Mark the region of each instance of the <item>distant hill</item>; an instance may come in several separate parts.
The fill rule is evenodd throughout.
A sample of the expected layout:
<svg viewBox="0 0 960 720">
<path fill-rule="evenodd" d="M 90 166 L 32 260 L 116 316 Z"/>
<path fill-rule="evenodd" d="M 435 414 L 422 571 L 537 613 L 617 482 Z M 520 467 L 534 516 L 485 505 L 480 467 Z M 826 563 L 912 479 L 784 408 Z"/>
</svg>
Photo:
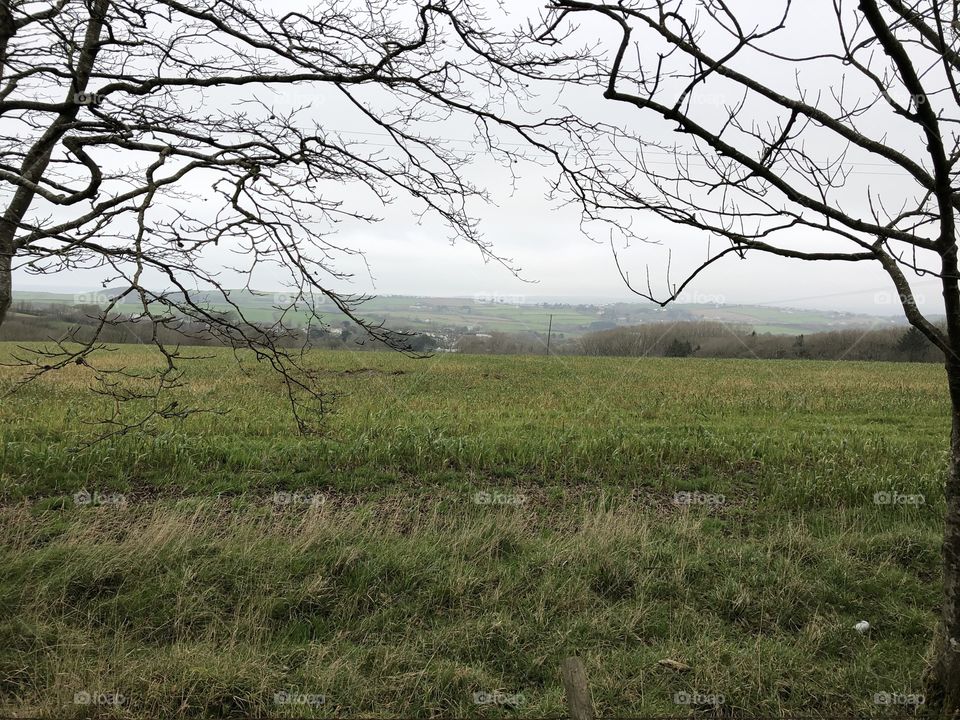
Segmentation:
<svg viewBox="0 0 960 720">
<path fill-rule="evenodd" d="M 520 302 L 520 298 L 502 297 L 446 297 L 376 296 L 362 305 L 361 314 L 368 319 L 385 322 L 389 327 L 429 332 L 450 329 L 467 332 L 545 333 L 552 317 L 553 332 L 558 336 L 575 337 L 598 330 L 656 322 L 675 322 L 695 320 L 721 321 L 760 333 L 795 335 L 841 329 L 901 326 L 906 322 L 898 318 L 838 312 L 753 305 L 732 305 L 703 303 L 670 305 L 663 309 L 651 304 L 629 303 L 585 304 L 554 302 Z M 34 305 L 104 305 L 120 291 L 108 288 L 75 294 L 43 292 L 14 292 L 14 301 Z M 251 321 L 262 322 L 272 320 L 277 315 L 276 304 L 288 302 L 288 296 L 281 292 L 252 293 L 245 290 L 234 290 L 229 297 Z M 336 326 L 346 319 L 331 302 L 318 305 L 328 323 Z M 198 293 L 195 297 L 205 301 L 214 309 L 231 310 L 219 295 Z"/>
</svg>

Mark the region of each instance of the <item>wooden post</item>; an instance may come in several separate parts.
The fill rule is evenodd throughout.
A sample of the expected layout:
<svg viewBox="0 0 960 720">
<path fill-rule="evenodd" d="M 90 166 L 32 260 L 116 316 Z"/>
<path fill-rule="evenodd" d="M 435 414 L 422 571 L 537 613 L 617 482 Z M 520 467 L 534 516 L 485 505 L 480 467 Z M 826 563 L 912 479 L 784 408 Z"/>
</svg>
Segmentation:
<svg viewBox="0 0 960 720">
<path fill-rule="evenodd" d="M 548 334 L 546 351 L 548 356 L 550 353 L 550 349 L 552 333 L 552 326 L 553 314 L 549 314 L 549 319 Z"/>
<path fill-rule="evenodd" d="M 572 720 L 594 720 L 594 710 L 584 665 L 578 657 L 570 657 L 563 660 L 561 667 L 561 672 L 570 716 Z"/>
</svg>

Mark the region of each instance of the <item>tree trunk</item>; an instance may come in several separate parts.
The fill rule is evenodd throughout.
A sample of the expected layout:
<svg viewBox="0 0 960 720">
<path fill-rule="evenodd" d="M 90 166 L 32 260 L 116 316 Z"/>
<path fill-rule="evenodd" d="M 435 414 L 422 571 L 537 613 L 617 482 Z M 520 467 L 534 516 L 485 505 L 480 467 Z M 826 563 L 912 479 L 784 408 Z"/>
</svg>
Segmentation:
<svg viewBox="0 0 960 720">
<path fill-rule="evenodd" d="M 54 150 L 76 120 L 79 110 L 77 95 L 86 92 L 100 47 L 100 41 L 111 0 L 94 0 L 88 3 L 89 19 L 63 109 L 48 128 L 25 154 L 19 173 L 24 182 L 17 187 L 8 206 L 0 219 L 0 327 L 12 303 L 12 283 L 11 270 L 13 256 L 16 250 L 16 233 L 32 203 L 36 193 L 34 186 L 40 183 L 50 163 Z M 16 26 L 10 13 L 8 0 L 0 0 L 0 60 L 5 60 L 9 41 L 16 31 Z"/>
<path fill-rule="evenodd" d="M 2 327 L 8 311 L 12 304 L 12 275 L 11 271 L 12 263 L 12 252 L 0 248 L 0 327 Z"/>
<path fill-rule="evenodd" d="M 950 465 L 945 488 L 946 508 L 943 553 L 943 574 L 944 590 L 941 620 L 934 642 L 933 662 L 926 690 L 928 711 L 931 716 L 953 720 L 960 720 L 960 360 L 951 357 L 947 362 L 947 372 L 952 404 L 952 419 Z"/>
</svg>

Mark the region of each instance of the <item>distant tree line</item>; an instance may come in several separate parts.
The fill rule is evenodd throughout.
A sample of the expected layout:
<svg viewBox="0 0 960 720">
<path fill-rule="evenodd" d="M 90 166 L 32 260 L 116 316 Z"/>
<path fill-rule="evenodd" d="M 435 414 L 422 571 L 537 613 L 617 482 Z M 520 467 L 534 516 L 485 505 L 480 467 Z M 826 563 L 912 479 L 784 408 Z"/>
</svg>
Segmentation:
<svg viewBox="0 0 960 720">
<path fill-rule="evenodd" d="M 151 343 L 154 332 L 165 343 L 174 345 L 215 346 L 225 345 L 223 338 L 211 332 L 204 322 L 183 318 L 159 325 L 129 314 L 119 314 L 107 325 L 99 326 L 100 307 L 96 305 L 35 304 L 17 302 L 0 329 L 0 341 L 58 341 L 68 339 L 87 343 L 96 336 L 98 342 L 109 344 L 132 344 Z M 269 336 L 275 345 L 286 348 L 306 346 L 313 348 L 362 350 L 372 350 L 402 347 L 416 353 L 427 353 L 436 349 L 439 343 L 429 335 L 384 330 L 381 334 L 391 339 L 389 344 L 375 341 L 365 332 L 358 330 L 353 322 L 348 320 L 328 325 L 313 324 L 305 328 L 291 328 L 288 324 L 243 322 L 236 313 L 208 310 L 211 316 L 226 317 L 241 331 L 250 336 Z"/>
<path fill-rule="evenodd" d="M 635 356 L 790 359 L 943 362 L 943 354 L 921 332 L 911 327 L 895 327 L 875 329 L 849 329 L 794 335 L 759 334 L 748 328 L 714 322 L 677 322 L 618 328 L 588 334 L 579 339 L 577 353 L 598 356 Z"/>
<path fill-rule="evenodd" d="M 655 323 L 592 332 L 578 338 L 552 337 L 551 353 L 560 355 L 734 358 L 846 360 L 869 361 L 943 362 L 943 355 L 921 332 L 911 327 L 894 327 L 874 329 L 849 329 L 793 335 L 758 333 L 746 326 L 706 321 L 684 321 Z M 541 333 L 515 334 L 500 332 L 478 335 L 465 335 L 457 340 L 455 348 L 458 352 L 474 354 L 546 354 L 546 335 Z"/>
<path fill-rule="evenodd" d="M 551 339 L 551 353 L 559 355 L 795 359 L 943 362 L 942 354 L 921 332 L 911 327 L 893 327 L 867 330 L 849 329 L 794 335 L 758 333 L 746 326 L 706 321 L 658 322 L 604 330 L 573 338 L 556 332 Z M 99 310 L 96 306 L 34 305 L 18 302 L 0 330 L 0 341 L 60 340 L 68 335 L 83 342 L 94 335 Z M 464 333 L 443 342 L 430 334 L 396 332 L 395 346 L 403 342 L 414 353 L 428 353 L 443 349 L 468 354 L 532 355 L 547 353 L 547 338 L 545 333 L 492 333 Z M 273 334 L 273 341 L 281 347 L 305 346 L 320 349 L 379 350 L 389 346 L 371 340 L 367 334 L 357 330 L 349 319 L 336 323 L 279 331 L 271 323 L 245 324 L 249 333 Z M 224 344 L 201 323 L 185 320 L 158 327 L 128 315 L 99 330 L 101 343 L 149 343 L 153 332 L 160 333 L 165 343 L 212 346 Z"/>
</svg>

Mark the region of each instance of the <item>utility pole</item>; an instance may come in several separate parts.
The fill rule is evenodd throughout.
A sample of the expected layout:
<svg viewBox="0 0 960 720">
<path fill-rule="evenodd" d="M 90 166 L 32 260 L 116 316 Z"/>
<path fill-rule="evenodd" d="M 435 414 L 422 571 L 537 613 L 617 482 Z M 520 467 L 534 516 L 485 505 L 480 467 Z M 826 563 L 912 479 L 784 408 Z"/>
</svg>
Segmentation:
<svg viewBox="0 0 960 720">
<path fill-rule="evenodd" d="M 550 314 L 549 317 L 548 333 L 547 344 L 547 354 L 550 355 L 550 350 L 552 330 L 552 326 L 553 314 Z"/>
</svg>

